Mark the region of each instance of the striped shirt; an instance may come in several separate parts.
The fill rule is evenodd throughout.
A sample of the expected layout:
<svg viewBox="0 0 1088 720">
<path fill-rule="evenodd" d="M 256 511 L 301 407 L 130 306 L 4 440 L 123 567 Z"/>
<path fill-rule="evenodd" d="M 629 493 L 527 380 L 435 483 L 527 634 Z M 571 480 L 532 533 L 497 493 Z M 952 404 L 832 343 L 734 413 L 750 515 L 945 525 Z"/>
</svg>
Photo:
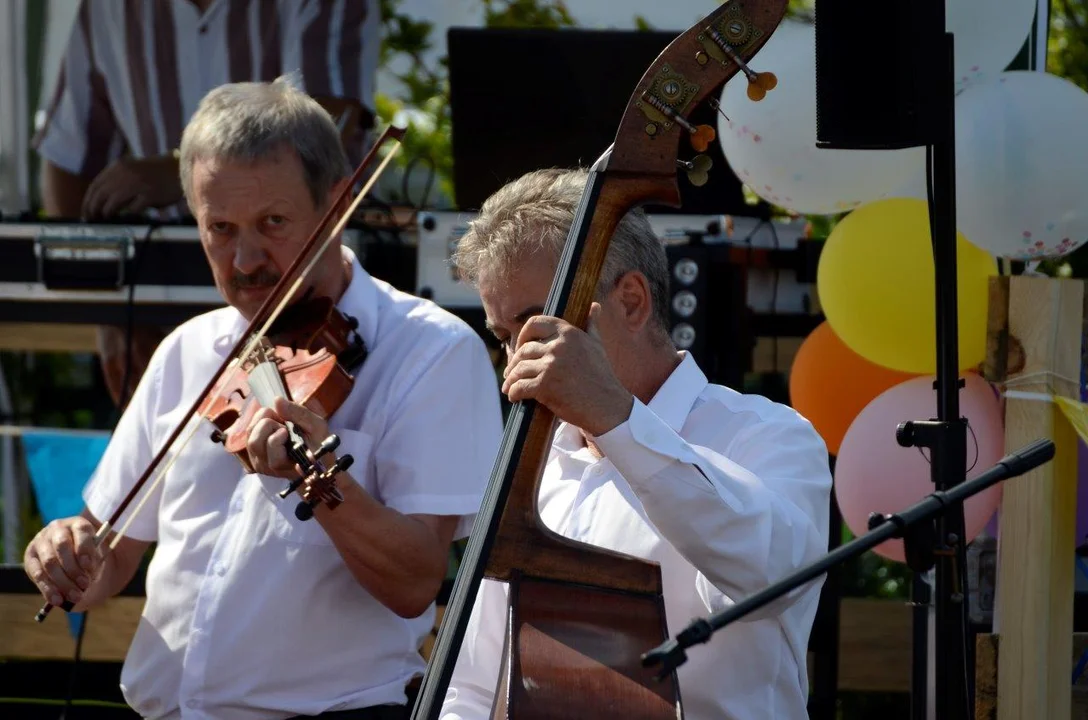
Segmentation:
<svg viewBox="0 0 1088 720">
<path fill-rule="evenodd" d="M 182 131 L 205 94 L 222 83 L 271 80 L 294 71 L 302 88 L 312 96 L 354 100 L 363 107 L 359 133 L 347 143 L 350 160 L 359 162 L 374 113 L 373 93 L 379 57 L 381 24 L 377 0 L 213 0 L 203 13 L 192 0 L 82 0 L 53 93 L 33 142 L 40 155 L 65 171 L 93 178 L 120 156 L 151 157 L 168 154 L 180 145 Z"/>
</svg>

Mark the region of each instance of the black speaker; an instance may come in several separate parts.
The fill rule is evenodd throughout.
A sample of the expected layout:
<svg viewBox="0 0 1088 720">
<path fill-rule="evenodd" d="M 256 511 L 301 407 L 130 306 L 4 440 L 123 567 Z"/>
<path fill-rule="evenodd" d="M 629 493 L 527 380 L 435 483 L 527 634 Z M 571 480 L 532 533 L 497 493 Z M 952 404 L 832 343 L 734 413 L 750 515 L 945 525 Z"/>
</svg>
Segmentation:
<svg viewBox="0 0 1088 720">
<path fill-rule="evenodd" d="M 699 240 L 693 239 L 685 244 L 666 245 L 670 280 L 669 292 L 670 320 L 669 332 L 675 346 L 690 353 L 710 381 L 742 392 L 745 374 L 750 368 L 752 347 L 745 266 L 730 260 L 730 247 L 722 244 L 704 244 Z"/>
<path fill-rule="evenodd" d="M 934 144 L 938 126 L 936 115 L 940 108 L 939 93 L 944 92 L 949 63 L 944 42 L 944 0 L 815 0 L 816 135 L 818 147 L 844 149 L 896 149 Z"/>
</svg>

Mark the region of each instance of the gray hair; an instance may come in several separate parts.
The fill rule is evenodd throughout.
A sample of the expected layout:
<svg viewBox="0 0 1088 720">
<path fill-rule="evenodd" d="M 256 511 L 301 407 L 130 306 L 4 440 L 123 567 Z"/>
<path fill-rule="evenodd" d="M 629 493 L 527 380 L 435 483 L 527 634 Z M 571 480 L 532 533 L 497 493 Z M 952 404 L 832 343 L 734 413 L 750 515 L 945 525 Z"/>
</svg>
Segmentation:
<svg viewBox="0 0 1088 720">
<path fill-rule="evenodd" d="M 475 285 L 483 272 L 502 272 L 511 269 L 526 251 L 543 249 L 554 258 L 556 268 L 589 174 L 585 170 L 550 168 L 531 172 L 507 184 L 489 197 L 458 243 L 453 256 L 453 262 L 461 278 Z M 639 271 L 647 278 L 651 294 L 654 324 L 666 335 L 669 324 L 668 265 L 664 247 L 641 209 L 635 208 L 626 214 L 613 233 L 605 259 L 597 290 L 598 297 L 605 295 L 626 272 Z"/>
<path fill-rule="evenodd" d="M 206 94 L 183 132 L 179 152 L 180 181 L 186 199 L 192 209 L 192 170 L 195 160 L 213 158 L 252 162 L 272 156 L 286 147 L 293 148 L 300 159 L 304 172 L 304 178 L 316 206 L 324 203 L 331 188 L 341 179 L 350 175 L 349 163 L 338 131 L 328 112 L 306 93 L 296 87 L 296 79 L 288 74 L 270 82 L 240 82 L 221 85 Z"/>
</svg>

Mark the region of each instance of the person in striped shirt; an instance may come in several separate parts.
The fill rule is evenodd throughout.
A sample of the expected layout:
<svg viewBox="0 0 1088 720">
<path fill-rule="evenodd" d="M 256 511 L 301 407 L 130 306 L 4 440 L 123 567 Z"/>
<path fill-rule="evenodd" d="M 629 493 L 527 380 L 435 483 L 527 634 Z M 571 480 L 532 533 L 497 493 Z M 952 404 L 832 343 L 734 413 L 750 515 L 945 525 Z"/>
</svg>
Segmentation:
<svg viewBox="0 0 1088 720">
<path fill-rule="evenodd" d="M 184 127 L 206 93 L 223 84 L 242 81 L 268 81 L 293 72 L 299 85 L 336 119 L 349 159 L 357 164 L 366 148 L 374 118 L 373 94 L 380 49 L 381 20 L 378 0 L 112 0 L 108 2 L 81 1 L 53 93 L 32 143 L 41 158 L 43 210 L 48 217 L 93 221 L 136 215 L 173 221 L 189 214 L 182 197 L 176 153 Z M 101 326 L 98 333 L 98 352 L 109 393 L 119 407 L 130 397 L 163 333 L 157 327 L 137 327 L 129 339 L 123 327 Z"/>
</svg>

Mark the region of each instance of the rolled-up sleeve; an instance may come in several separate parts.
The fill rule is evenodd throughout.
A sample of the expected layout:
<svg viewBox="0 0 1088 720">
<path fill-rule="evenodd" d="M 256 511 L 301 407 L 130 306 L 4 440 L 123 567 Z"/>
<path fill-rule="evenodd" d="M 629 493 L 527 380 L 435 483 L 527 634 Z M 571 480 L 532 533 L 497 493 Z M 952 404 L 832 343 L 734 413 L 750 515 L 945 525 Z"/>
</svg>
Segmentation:
<svg viewBox="0 0 1088 720">
<path fill-rule="evenodd" d="M 714 611 L 761 590 L 816 559 L 827 551 L 831 478 L 825 444 L 808 422 L 788 409 L 773 412 L 758 421 L 749 423 L 721 448 L 687 441 L 637 399 L 628 420 L 594 441 L 639 497 L 650 523 L 699 571 L 698 590 L 709 611 Z M 802 595 L 803 588 L 748 616 L 752 620 L 776 615 Z"/>
</svg>

